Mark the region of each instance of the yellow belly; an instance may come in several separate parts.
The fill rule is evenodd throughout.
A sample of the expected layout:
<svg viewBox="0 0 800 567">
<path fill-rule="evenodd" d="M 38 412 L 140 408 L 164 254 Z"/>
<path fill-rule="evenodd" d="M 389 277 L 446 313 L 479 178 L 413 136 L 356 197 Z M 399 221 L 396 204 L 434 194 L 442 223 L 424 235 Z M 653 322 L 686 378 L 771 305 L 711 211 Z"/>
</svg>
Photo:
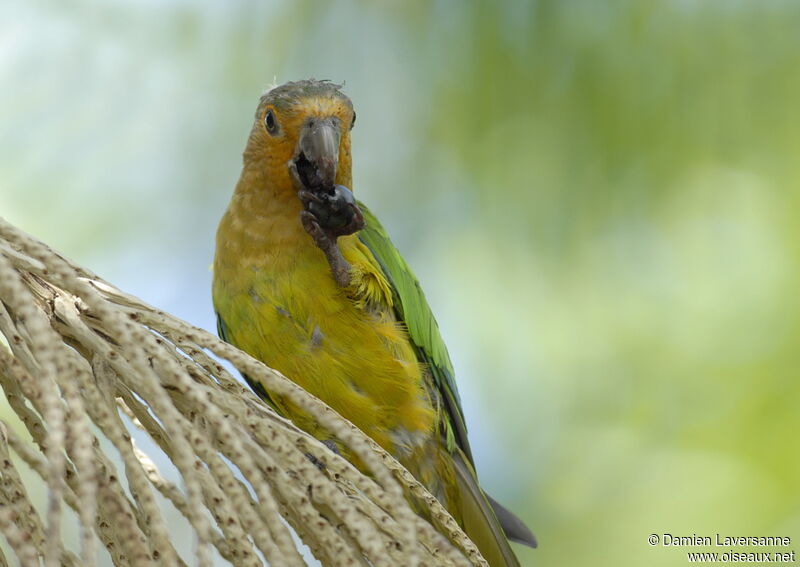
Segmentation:
<svg viewBox="0 0 800 567">
<path fill-rule="evenodd" d="M 334 282 L 324 256 L 307 237 L 281 242 L 276 247 L 267 242 L 255 250 L 243 243 L 219 242 L 236 236 L 221 234 L 218 239 L 213 292 L 215 309 L 227 326 L 230 342 L 279 371 L 325 402 L 398 457 L 404 456 L 429 440 L 434 430 L 435 413 L 423 380 L 423 369 L 403 327 L 394 318 L 388 286 L 374 258 L 355 236 L 339 238 L 339 243 L 343 253 L 354 269 L 354 283 L 345 291 Z M 319 437 L 325 437 L 312 420 L 296 411 L 282 400 L 275 399 L 278 409 L 297 421 L 300 426 Z"/>
</svg>

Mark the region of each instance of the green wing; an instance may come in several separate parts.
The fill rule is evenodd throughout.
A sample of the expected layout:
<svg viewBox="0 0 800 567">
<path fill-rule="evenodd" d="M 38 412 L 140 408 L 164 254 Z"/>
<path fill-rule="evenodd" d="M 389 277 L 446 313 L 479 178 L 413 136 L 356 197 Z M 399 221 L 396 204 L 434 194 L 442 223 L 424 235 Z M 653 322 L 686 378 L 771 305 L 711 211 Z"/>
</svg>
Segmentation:
<svg viewBox="0 0 800 567">
<path fill-rule="evenodd" d="M 445 345 L 440 335 L 439 328 L 417 279 L 390 240 L 386 232 L 377 219 L 362 202 L 357 202 L 365 218 L 365 226 L 358 234 L 359 238 L 370 250 L 380 265 L 392 288 L 396 316 L 405 323 L 412 341 L 417 351 L 419 360 L 428 365 L 432 376 L 441 394 L 447 414 L 445 422 L 448 449 L 452 451 L 457 444 L 472 463 L 473 459 L 469 445 L 464 417 L 454 378 L 454 371 Z"/>
</svg>

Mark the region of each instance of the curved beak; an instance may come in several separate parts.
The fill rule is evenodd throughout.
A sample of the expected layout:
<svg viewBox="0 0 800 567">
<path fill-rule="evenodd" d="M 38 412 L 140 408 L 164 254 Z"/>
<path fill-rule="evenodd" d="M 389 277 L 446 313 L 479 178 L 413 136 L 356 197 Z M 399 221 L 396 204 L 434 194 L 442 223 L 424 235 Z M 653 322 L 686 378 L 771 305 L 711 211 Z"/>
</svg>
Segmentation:
<svg viewBox="0 0 800 567">
<path fill-rule="evenodd" d="M 338 121 L 334 118 L 319 118 L 315 117 L 308 120 L 303 127 L 292 164 L 302 185 L 308 190 L 332 190 L 335 183 L 339 154 L 340 131 Z"/>
</svg>

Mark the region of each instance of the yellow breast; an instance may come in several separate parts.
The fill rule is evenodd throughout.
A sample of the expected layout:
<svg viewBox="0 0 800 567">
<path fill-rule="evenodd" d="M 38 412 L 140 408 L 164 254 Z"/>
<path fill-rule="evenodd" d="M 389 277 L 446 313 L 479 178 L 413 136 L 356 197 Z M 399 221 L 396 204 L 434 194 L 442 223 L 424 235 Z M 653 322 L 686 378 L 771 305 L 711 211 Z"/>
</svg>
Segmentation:
<svg viewBox="0 0 800 567">
<path fill-rule="evenodd" d="M 214 269 L 213 297 L 215 309 L 227 326 L 231 343 L 276 369 L 330 405 L 393 454 L 400 456 L 425 442 L 433 434 L 435 413 L 423 382 L 423 370 L 405 331 L 392 312 L 390 287 L 371 252 L 353 235 L 338 239 L 341 251 L 353 268 L 353 283 L 345 290 L 336 285 L 324 256 L 303 230 L 299 221 L 300 204 L 297 200 L 280 203 L 275 200 L 259 202 L 252 195 L 233 200 L 219 228 Z M 322 437 L 314 422 L 281 400 L 274 400 L 279 409 L 299 421 L 300 426 Z"/>
</svg>

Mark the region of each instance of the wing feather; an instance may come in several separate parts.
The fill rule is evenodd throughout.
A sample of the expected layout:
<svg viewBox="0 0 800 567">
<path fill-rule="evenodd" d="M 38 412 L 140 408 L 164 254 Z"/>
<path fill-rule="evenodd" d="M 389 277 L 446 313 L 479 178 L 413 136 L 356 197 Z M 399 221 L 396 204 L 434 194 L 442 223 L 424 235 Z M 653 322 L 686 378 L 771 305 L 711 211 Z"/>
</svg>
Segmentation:
<svg viewBox="0 0 800 567">
<path fill-rule="evenodd" d="M 432 376 L 444 402 L 447 415 L 445 423 L 448 447 L 452 451 L 457 445 L 472 463 L 473 459 L 467 436 L 467 431 L 462 408 L 454 377 L 454 371 L 445 345 L 441 337 L 438 325 L 417 279 L 412 271 L 390 240 L 385 230 L 377 219 L 363 203 L 358 204 L 364 216 L 365 226 L 358 234 L 359 240 L 368 247 L 379 264 L 392 289 L 394 307 L 397 317 L 405 323 L 412 341 L 417 350 L 420 361 L 428 365 Z"/>
</svg>

